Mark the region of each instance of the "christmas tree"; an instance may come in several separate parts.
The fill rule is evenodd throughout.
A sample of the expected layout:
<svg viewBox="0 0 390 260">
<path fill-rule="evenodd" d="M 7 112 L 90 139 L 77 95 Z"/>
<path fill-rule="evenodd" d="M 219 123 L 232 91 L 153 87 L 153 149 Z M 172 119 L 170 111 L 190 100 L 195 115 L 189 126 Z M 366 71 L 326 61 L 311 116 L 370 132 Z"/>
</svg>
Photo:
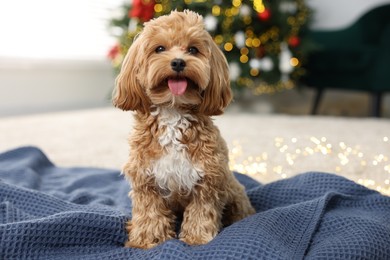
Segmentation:
<svg viewBox="0 0 390 260">
<path fill-rule="evenodd" d="M 224 52 L 229 63 L 231 83 L 234 90 L 238 91 L 244 87 L 251 88 L 254 94 L 270 93 L 294 87 L 304 72 L 302 65 L 311 47 L 310 41 L 305 37 L 311 12 L 303 0 L 237 0 L 227 1 L 217 0 L 211 1 L 195 0 L 173 1 L 133 0 L 131 4 L 123 6 L 122 14 L 111 20 L 111 28 L 116 31 L 119 40 L 118 45 L 113 47 L 109 54 L 114 66 L 118 71 L 125 55 L 135 36 L 141 29 L 143 23 L 155 17 L 167 14 L 172 10 L 179 10 L 189 9 L 197 12 L 204 17 L 205 28 Z"/>
</svg>

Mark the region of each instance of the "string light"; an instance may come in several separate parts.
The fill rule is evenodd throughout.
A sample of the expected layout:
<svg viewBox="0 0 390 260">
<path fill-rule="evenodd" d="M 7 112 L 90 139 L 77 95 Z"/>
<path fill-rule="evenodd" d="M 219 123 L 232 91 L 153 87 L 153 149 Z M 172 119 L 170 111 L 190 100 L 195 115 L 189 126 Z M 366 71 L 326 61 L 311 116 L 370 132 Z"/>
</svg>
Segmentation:
<svg viewBox="0 0 390 260">
<path fill-rule="evenodd" d="M 260 39 L 256 38 L 252 39 L 252 46 L 255 47 L 259 47 L 261 43 Z"/>
<path fill-rule="evenodd" d="M 226 9 L 225 12 L 226 17 L 231 17 L 233 15 L 231 9 Z"/>
<path fill-rule="evenodd" d="M 248 47 L 252 47 L 252 39 L 251 38 L 247 38 L 245 42 L 246 46 Z"/>
<path fill-rule="evenodd" d="M 231 9 L 231 13 L 233 16 L 237 16 L 239 13 L 239 9 L 235 7 L 232 7 Z"/>
<path fill-rule="evenodd" d="M 298 170 L 308 171 L 315 170 L 327 172 L 334 172 L 341 175 L 345 174 L 354 173 L 350 177 L 354 181 L 369 188 L 390 196 L 390 154 L 378 153 L 373 154 L 369 147 L 366 152 L 361 146 L 357 145 L 352 146 L 343 141 L 333 143 L 325 137 L 320 137 L 313 136 L 301 138 L 293 137 L 289 139 L 278 137 L 274 137 L 273 148 L 268 153 L 264 152 L 260 154 L 246 156 L 243 146 L 242 141 L 235 140 L 230 151 L 230 166 L 231 170 L 247 174 L 263 183 L 264 180 L 271 181 L 287 178 L 299 173 Z M 383 142 L 388 143 L 389 141 L 388 137 L 383 137 Z M 321 163 L 320 167 L 315 164 L 316 161 Z"/>
<path fill-rule="evenodd" d="M 252 18 L 249 16 L 245 16 L 243 19 L 244 23 L 247 25 L 248 25 L 252 23 Z"/>
<path fill-rule="evenodd" d="M 249 59 L 247 55 L 241 55 L 240 58 L 240 62 L 243 63 L 247 63 Z"/>
<path fill-rule="evenodd" d="M 159 13 L 163 11 L 163 6 L 160 4 L 156 4 L 154 7 L 154 11 L 157 13 Z"/>
<path fill-rule="evenodd" d="M 241 0 L 233 0 L 232 3 L 234 7 L 240 7 L 241 5 Z"/>
<path fill-rule="evenodd" d="M 247 55 L 249 52 L 248 48 L 244 48 L 246 47 L 242 48 L 241 47 L 240 53 L 243 55 Z"/>
<path fill-rule="evenodd" d="M 254 68 L 253 67 L 250 71 L 250 75 L 254 77 L 259 75 L 259 70 Z"/>
<path fill-rule="evenodd" d="M 224 40 L 223 36 L 221 35 L 217 35 L 214 39 L 217 44 L 221 44 Z"/>
<path fill-rule="evenodd" d="M 295 67 L 298 66 L 299 62 L 300 61 L 296 58 L 294 57 L 292 58 L 291 58 L 290 62 L 291 66 Z"/>
<path fill-rule="evenodd" d="M 254 9 L 259 13 L 261 13 L 265 11 L 265 7 L 262 0 L 254 0 L 253 3 Z"/>
<path fill-rule="evenodd" d="M 215 5 L 212 7 L 212 15 L 217 16 L 219 16 L 221 12 L 221 8 L 219 6 Z"/>
<path fill-rule="evenodd" d="M 224 49 L 227 51 L 231 51 L 233 48 L 233 44 L 229 42 L 227 42 L 226 44 L 225 42 Z"/>
</svg>

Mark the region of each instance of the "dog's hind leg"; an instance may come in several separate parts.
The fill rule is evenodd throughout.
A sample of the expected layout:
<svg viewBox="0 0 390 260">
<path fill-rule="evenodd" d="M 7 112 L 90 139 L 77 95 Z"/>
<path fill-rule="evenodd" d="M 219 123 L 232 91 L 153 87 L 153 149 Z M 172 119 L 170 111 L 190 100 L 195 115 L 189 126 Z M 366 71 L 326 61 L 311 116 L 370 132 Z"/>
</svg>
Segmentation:
<svg viewBox="0 0 390 260">
<path fill-rule="evenodd" d="M 246 194 L 244 187 L 237 181 L 233 185 L 232 189 L 230 189 L 230 195 L 227 203 L 223 212 L 223 217 L 222 221 L 224 226 L 228 226 L 242 219 L 251 215 L 257 213 L 251 204 L 249 199 Z"/>
</svg>

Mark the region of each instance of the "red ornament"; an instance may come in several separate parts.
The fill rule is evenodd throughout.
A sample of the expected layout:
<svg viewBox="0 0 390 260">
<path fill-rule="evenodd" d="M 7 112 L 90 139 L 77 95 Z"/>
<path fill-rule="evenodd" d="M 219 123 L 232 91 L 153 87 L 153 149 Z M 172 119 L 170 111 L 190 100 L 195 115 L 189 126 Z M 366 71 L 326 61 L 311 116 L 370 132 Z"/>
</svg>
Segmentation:
<svg viewBox="0 0 390 260">
<path fill-rule="evenodd" d="M 120 52 L 120 46 L 121 45 L 117 44 L 113 46 L 109 51 L 107 55 L 109 59 L 110 58 L 112 60 L 114 60 Z"/>
<path fill-rule="evenodd" d="M 263 12 L 259 12 L 258 14 L 258 18 L 262 21 L 267 21 L 269 20 L 271 16 L 271 12 L 270 9 L 266 8 Z"/>
<path fill-rule="evenodd" d="M 153 18 L 154 14 L 154 10 L 155 2 L 154 0 L 133 0 L 132 3 L 132 7 L 129 11 L 129 17 L 132 18 L 137 18 L 143 21 L 144 22 L 148 21 Z"/>
<path fill-rule="evenodd" d="M 264 47 L 265 46 L 261 45 L 259 47 L 255 49 L 255 53 L 256 57 L 260 58 L 264 57 L 266 52 Z"/>
<path fill-rule="evenodd" d="M 297 47 L 300 43 L 300 38 L 297 36 L 291 36 L 288 40 L 288 44 L 292 47 Z"/>
</svg>

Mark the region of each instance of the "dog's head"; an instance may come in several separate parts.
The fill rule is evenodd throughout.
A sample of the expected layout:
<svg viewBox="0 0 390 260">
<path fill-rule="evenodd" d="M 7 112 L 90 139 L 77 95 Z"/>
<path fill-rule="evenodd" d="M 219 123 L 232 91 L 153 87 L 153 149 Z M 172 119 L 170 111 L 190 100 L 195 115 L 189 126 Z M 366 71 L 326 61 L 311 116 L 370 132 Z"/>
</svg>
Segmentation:
<svg viewBox="0 0 390 260">
<path fill-rule="evenodd" d="M 149 112 L 151 106 L 167 106 L 192 109 L 207 115 L 216 115 L 221 114 L 232 98 L 230 86 L 227 61 L 221 50 L 217 47 L 212 38 L 204 28 L 202 17 L 194 12 L 190 11 L 179 12 L 174 10 L 170 15 L 160 17 L 146 23 L 142 31 L 131 46 L 123 62 L 121 71 L 116 80 L 116 86 L 113 96 L 114 105 L 124 110 L 134 110 L 144 113 Z"/>
</svg>

